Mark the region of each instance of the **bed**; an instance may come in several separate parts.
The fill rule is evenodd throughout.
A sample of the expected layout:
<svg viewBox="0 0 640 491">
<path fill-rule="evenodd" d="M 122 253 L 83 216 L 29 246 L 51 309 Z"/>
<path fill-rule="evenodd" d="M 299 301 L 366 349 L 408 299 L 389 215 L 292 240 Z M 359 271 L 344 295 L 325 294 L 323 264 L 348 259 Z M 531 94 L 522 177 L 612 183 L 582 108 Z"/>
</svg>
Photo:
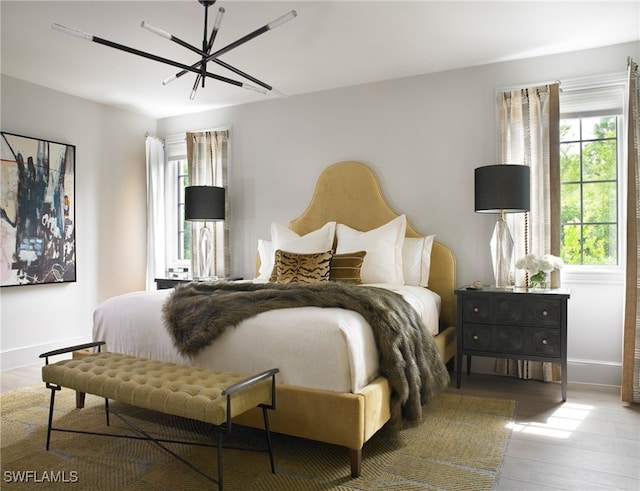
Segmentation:
<svg viewBox="0 0 640 491">
<path fill-rule="evenodd" d="M 277 392 L 277 408 L 269 418 L 272 431 L 342 446 L 348 449 L 351 475 L 355 477 L 361 474 L 362 449 L 366 441 L 392 418 L 392 388 L 388 379 L 377 374 L 376 350 L 363 351 L 361 363 L 336 354 L 328 364 L 327 357 L 311 350 L 307 351 L 296 342 L 293 359 L 288 360 L 284 354 L 274 360 L 261 353 L 271 353 L 267 343 L 286 344 L 286 339 L 300 330 L 295 313 L 318 316 L 320 310 L 330 312 L 342 326 L 347 325 L 355 337 L 348 341 L 349 346 L 371 345 L 372 339 L 368 329 L 364 328 L 358 313 L 337 309 L 321 309 L 306 307 L 265 312 L 245 321 L 235 329 L 227 331 L 214 343 L 191 358 L 176 350 L 162 323 L 162 309 L 170 292 L 161 290 L 154 292 L 136 292 L 107 300 L 96 311 L 94 317 L 94 338 L 107 341 L 107 350 L 168 361 L 189 362 L 222 370 L 239 370 L 236 363 L 249 361 L 248 372 L 258 370 L 262 363 L 278 365 L 284 378 L 279 381 Z M 403 218 L 402 231 L 407 238 L 421 238 L 420 234 L 407 222 L 405 217 L 393 211 L 382 196 L 377 179 L 369 167 L 359 162 L 341 162 L 327 167 L 319 176 L 311 202 L 302 215 L 290 222 L 288 228 L 301 237 L 323 228 L 328 223 L 342 224 L 344 230 L 372 231 Z M 435 239 L 432 243 L 428 273 L 428 287 L 395 285 L 390 289 L 412 301 L 433 303 L 437 311 L 431 330 L 437 351 L 445 364 L 455 355 L 455 260 L 451 251 Z M 346 330 L 342 327 L 335 335 L 321 334 L 313 343 L 325 343 L 325 350 L 345 351 L 340 344 Z M 258 427 L 262 425 L 261 411 L 250 411 L 238 418 L 237 423 Z M 284 334 L 261 334 L 268 317 L 274 317 L 269 322 L 286 330 Z M 287 367 L 297 359 L 304 359 L 310 368 L 302 381 L 302 370 Z M 247 352 L 248 338 L 261 345 L 260 355 Z M 244 351 L 229 355 L 231 347 L 240 345 Z M 426 312 L 423 316 L 433 319 L 433 313 Z M 354 367 L 361 364 L 364 368 L 359 371 Z M 349 349 L 357 354 L 359 349 Z"/>
</svg>

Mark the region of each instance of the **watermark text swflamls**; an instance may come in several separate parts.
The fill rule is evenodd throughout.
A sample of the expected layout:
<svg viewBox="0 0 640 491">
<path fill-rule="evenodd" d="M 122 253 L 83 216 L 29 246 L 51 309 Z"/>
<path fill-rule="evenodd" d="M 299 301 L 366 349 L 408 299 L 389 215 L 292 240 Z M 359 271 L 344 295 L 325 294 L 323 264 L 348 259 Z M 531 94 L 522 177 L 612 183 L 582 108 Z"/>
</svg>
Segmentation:
<svg viewBox="0 0 640 491">
<path fill-rule="evenodd" d="M 75 483 L 79 480 L 77 471 L 46 471 L 24 470 L 15 471 L 5 470 L 3 473 L 3 481 L 7 483 Z"/>
</svg>

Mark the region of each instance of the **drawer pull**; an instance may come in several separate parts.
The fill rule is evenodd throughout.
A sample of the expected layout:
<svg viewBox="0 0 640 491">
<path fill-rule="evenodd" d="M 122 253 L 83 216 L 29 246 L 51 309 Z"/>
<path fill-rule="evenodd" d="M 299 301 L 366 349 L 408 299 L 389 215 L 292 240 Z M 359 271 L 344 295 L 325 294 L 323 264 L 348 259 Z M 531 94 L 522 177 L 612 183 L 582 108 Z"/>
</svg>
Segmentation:
<svg viewBox="0 0 640 491">
<path fill-rule="evenodd" d="M 480 312 L 479 311 L 479 308 L 474 306 L 473 308 L 473 312 L 476 313 Z"/>
<path fill-rule="evenodd" d="M 479 339 L 478 335 L 474 335 L 473 338 L 473 339 L 477 341 Z"/>
<path fill-rule="evenodd" d="M 548 340 L 546 339 L 542 339 L 542 343 L 543 345 L 547 345 L 548 344 Z"/>
<path fill-rule="evenodd" d="M 542 313 L 542 314 L 544 317 L 548 316 L 548 312 L 547 310 L 543 310 Z"/>
</svg>

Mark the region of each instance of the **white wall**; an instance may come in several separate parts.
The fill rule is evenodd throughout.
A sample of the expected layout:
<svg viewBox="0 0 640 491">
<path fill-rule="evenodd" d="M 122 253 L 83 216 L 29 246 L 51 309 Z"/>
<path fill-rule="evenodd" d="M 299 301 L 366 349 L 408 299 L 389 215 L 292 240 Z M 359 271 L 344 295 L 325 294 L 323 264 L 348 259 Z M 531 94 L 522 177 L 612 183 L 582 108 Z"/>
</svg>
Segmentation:
<svg viewBox="0 0 640 491">
<path fill-rule="evenodd" d="M 155 133 L 157 121 L 26 83 L 11 77 L 1 76 L 1 130 L 13 133 L 76 145 L 76 217 L 77 281 L 73 283 L 3 287 L 0 291 L 0 346 L 2 369 L 38 362 L 37 355 L 46 350 L 91 340 L 92 314 L 97 305 L 106 298 L 124 292 L 145 288 L 145 264 L 146 190 L 144 142 L 145 132 Z"/>
<path fill-rule="evenodd" d="M 452 248 L 456 255 L 458 284 L 462 285 L 477 279 L 490 284 L 491 276 L 488 244 L 495 217 L 478 215 L 473 212 L 473 168 L 496 162 L 495 89 L 625 71 L 627 56 L 640 57 L 640 42 L 598 49 L 489 65 L 296 96 L 158 121 L 158 133 L 162 136 L 226 126 L 232 127 L 232 147 L 230 177 L 232 264 L 234 275 L 253 277 L 257 238 L 268 238 L 271 220 L 287 223 L 305 210 L 318 175 L 327 165 L 344 160 L 362 161 L 373 168 L 381 182 L 384 195 L 396 211 L 405 212 L 418 231 L 437 234 L 438 239 Z M 564 284 L 573 289 L 570 310 L 569 342 L 570 380 L 619 384 L 623 286 L 620 282 L 604 285 Z M 593 313 L 598 297 L 606 297 L 609 301 Z"/>
</svg>

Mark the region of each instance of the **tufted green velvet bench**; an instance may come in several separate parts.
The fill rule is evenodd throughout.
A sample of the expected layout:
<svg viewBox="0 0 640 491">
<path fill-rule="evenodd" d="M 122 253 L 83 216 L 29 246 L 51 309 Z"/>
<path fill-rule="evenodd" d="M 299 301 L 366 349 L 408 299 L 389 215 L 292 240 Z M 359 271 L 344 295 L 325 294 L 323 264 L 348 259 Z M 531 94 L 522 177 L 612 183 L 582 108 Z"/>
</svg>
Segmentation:
<svg viewBox="0 0 640 491">
<path fill-rule="evenodd" d="M 211 370 L 190 366 L 158 361 L 116 353 L 100 352 L 100 348 L 105 342 L 95 342 L 56 350 L 41 354 L 46 363 L 42 370 L 42 378 L 51 392 L 46 449 L 50 449 L 51 431 L 74 431 L 52 427 L 55 393 L 63 387 L 105 398 L 106 425 L 109 425 L 109 399 L 139 407 L 211 424 L 215 430 L 218 459 L 218 475 L 217 480 L 194 468 L 198 472 L 217 484 L 219 489 L 223 490 L 222 462 L 223 436 L 231 433 L 231 419 L 255 407 L 261 407 L 263 411 L 266 437 L 272 473 L 275 471 L 269 428 L 267 409 L 275 409 L 275 375 L 280 371 L 276 368 L 251 376 Z M 98 352 L 76 359 L 65 360 L 49 364 L 50 357 L 85 349 L 97 347 Z M 176 457 L 178 456 L 160 444 L 164 440 L 154 439 L 139 430 L 146 438 Z M 106 432 L 98 435 L 115 436 Z"/>
</svg>

